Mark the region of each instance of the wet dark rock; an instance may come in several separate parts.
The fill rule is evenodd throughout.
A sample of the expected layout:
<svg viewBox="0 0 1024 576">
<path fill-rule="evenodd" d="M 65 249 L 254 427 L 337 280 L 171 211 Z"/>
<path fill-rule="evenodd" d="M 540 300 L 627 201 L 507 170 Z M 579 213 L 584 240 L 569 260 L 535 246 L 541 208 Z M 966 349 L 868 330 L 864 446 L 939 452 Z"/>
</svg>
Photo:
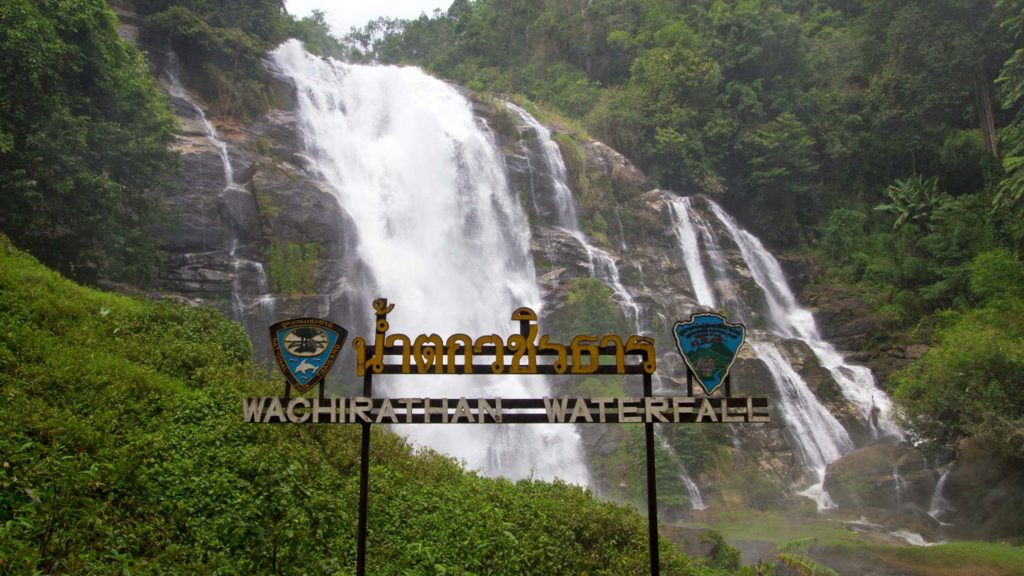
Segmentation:
<svg viewBox="0 0 1024 576">
<path fill-rule="evenodd" d="M 906 510 L 927 510 L 938 479 L 938 472 L 929 468 L 927 461 L 921 453 L 904 445 L 874 444 L 845 455 L 827 466 L 824 488 L 839 506 L 892 509 L 914 515 Z"/>
<path fill-rule="evenodd" d="M 958 534 L 969 537 L 994 538 L 1017 536 L 1024 532 L 1024 517 L 1020 512 L 1024 507 L 1024 470 L 1020 462 L 1005 458 L 991 447 L 972 439 L 965 439 L 959 443 L 956 460 L 944 487 L 944 496 L 954 510 L 949 514 L 942 517 L 944 521 L 952 522 Z"/>
</svg>

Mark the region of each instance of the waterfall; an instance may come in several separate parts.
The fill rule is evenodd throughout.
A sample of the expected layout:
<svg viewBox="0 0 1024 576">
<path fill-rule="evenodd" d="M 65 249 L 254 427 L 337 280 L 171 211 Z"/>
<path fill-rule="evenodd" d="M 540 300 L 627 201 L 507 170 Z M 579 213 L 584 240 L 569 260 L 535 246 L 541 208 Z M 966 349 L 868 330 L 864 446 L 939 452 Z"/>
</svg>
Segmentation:
<svg viewBox="0 0 1024 576">
<path fill-rule="evenodd" d="M 803 466 L 815 474 L 818 482 L 799 493 L 815 501 L 819 510 L 836 506 L 824 488 L 825 472 L 828 464 L 854 449 L 854 445 L 846 430 L 818 400 L 810 390 L 805 382 L 772 343 L 751 341 L 755 353 L 766 365 L 778 390 L 779 409 L 787 425 L 787 431 L 793 439 L 798 457 Z"/>
<path fill-rule="evenodd" d="M 553 186 L 553 197 L 555 212 L 555 225 L 572 230 L 578 230 L 578 219 L 576 202 L 567 183 L 566 167 L 557 143 L 553 140 L 549 129 L 539 122 L 525 110 L 511 102 L 505 102 L 505 106 L 511 111 L 527 126 L 532 129 L 541 148 L 543 157 L 551 177 L 550 181 Z M 531 193 L 531 197 L 536 204 L 536 197 Z"/>
<path fill-rule="evenodd" d="M 550 130 L 538 121 L 524 109 L 507 101 L 504 105 L 519 118 L 520 122 L 534 132 L 534 139 L 540 147 L 542 157 L 551 186 L 553 210 L 552 223 L 573 237 L 586 252 L 591 276 L 600 280 L 613 290 L 615 300 L 628 321 L 640 332 L 640 307 L 626 288 L 622 285 L 618 268 L 612 256 L 606 251 L 591 244 L 579 227 L 579 222 L 576 201 L 568 184 L 567 174 L 563 157 L 557 143 L 553 140 Z M 539 211 L 533 181 L 533 169 L 529 151 L 524 151 L 530 168 L 531 196 L 535 211 Z"/>
<path fill-rule="evenodd" d="M 792 439 L 798 459 L 802 466 L 816 476 L 817 482 L 800 493 L 814 500 L 819 509 L 834 507 L 834 503 L 823 487 L 826 465 L 854 449 L 854 445 L 847 431 L 821 403 L 801 377 L 772 342 L 766 341 L 758 333 L 751 333 L 748 340 L 757 356 L 764 362 L 778 391 L 779 409 L 787 425 L 787 432 Z M 702 241 L 716 276 L 715 286 L 726 286 L 729 282 L 730 268 L 724 258 L 710 226 L 693 206 L 691 198 L 670 197 L 669 201 L 676 224 L 675 229 L 681 252 L 699 305 L 711 308 L 715 307 L 716 295 L 704 269 L 700 246 Z M 705 199 L 737 244 L 758 285 L 771 303 L 779 287 L 767 284 L 765 272 L 750 263 L 772 257 L 760 247 L 763 256 L 751 249 L 749 240 L 745 251 L 740 243 L 741 233 L 754 238 L 738 228 L 732 219 L 711 201 Z M 732 312 L 744 322 L 749 322 L 750 313 L 738 305 Z M 776 280 L 784 281 L 780 269 Z M 783 331 L 782 336 L 793 336 Z M 784 284 L 781 289 L 789 292 Z M 770 307 L 769 313 L 776 311 Z"/>
<path fill-rule="evenodd" d="M 643 333 L 641 310 L 632 295 L 621 282 L 620 273 L 613 257 L 606 251 L 591 244 L 579 228 L 578 215 L 575 207 L 576 203 L 567 182 L 565 166 L 560 150 L 551 137 L 550 131 L 523 109 L 510 103 L 505 105 L 517 115 L 522 123 L 531 128 L 542 151 L 556 205 L 554 222 L 557 227 L 574 238 L 584 250 L 587 256 L 590 275 L 600 280 L 613 290 L 613 297 L 637 334 Z M 696 484 L 688 473 L 672 447 L 656 429 L 658 439 L 667 452 L 680 466 L 680 479 L 687 490 L 692 509 L 702 510 L 707 507 Z M 662 390 L 661 380 L 658 374 L 654 374 L 654 390 Z M 530 180 L 533 188 L 533 174 L 531 169 Z M 536 196 L 531 192 L 531 197 L 536 204 Z M 529 161 L 528 150 L 525 155 Z"/>
<path fill-rule="evenodd" d="M 296 84 L 299 127 L 312 165 L 336 196 L 340 206 L 352 216 L 359 245 L 353 247 L 372 274 L 378 293 L 366 295 L 366 311 L 373 296 L 385 296 L 397 306 L 388 319 L 393 331 L 413 335 L 423 333 L 512 334 L 516 329 L 509 317 L 520 306 L 540 307 L 541 299 L 529 250 L 530 233 L 527 218 L 507 184 L 502 159 L 494 141 L 473 116 L 470 103 L 454 88 L 412 67 L 350 65 L 308 55 L 298 41 L 290 40 L 271 53 L 275 62 Z M 569 425 L 491 426 L 476 425 L 398 426 L 413 439 L 464 460 L 469 467 L 511 477 L 560 478 L 584 484 L 588 479 L 578 433 Z M 432 377 L 429 382 L 409 376 L 378 378 L 390 396 L 423 397 L 431 389 L 444 396 L 534 397 L 552 393 L 542 377 L 485 376 L 467 380 L 464 376 Z"/>
<path fill-rule="evenodd" d="M 930 501 L 928 513 L 931 517 L 943 525 L 949 525 L 941 520 L 940 516 L 952 511 L 949 501 L 943 495 L 946 482 L 954 464 L 950 463 L 942 469 Z"/>
<path fill-rule="evenodd" d="M 684 198 L 673 198 L 670 204 L 676 223 L 675 232 L 684 261 L 697 302 L 706 307 L 714 309 L 716 305 L 714 294 L 705 274 L 704 267 L 701 262 L 701 254 L 696 233 L 693 226 L 694 219 L 690 214 L 690 197 Z"/>
<path fill-rule="evenodd" d="M 660 433 L 657 427 L 655 432 L 658 432 L 657 439 L 667 455 L 679 466 L 680 472 L 679 478 L 687 491 L 689 501 L 692 510 L 705 510 L 708 506 L 703 500 L 702 496 L 698 487 L 687 471 L 685 466 L 679 457 L 677 452 Z"/>
<path fill-rule="evenodd" d="M 908 482 L 899 474 L 899 465 L 894 465 L 892 474 L 894 483 L 895 498 L 897 510 L 901 509 L 905 501 L 908 488 Z"/>
<path fill-rule="evenodd" d="M 236 235 L 232 240 L 228 251 L 232 269 L 231 318 L 245 325 L 249 334 L 262 334 L 265 326 L 274 321 L 274 300 L 270 293 L 269 280 L 261 263 L 237 256 L 238 240 Z M 189 105 L 201 123 L 205 136 L 215 147 L 221 160 L 224 183 L 224 190 L 240 188 L 235 180 L 233 167 L 226 142 L 221 139 L 216 129 L 208 119 L 203 109 L 191 97 L 181 84 L 179 73 L 179 62 L 175 53 L 171 52 L 168 58 L 167 75 L 169 93 Z M 251 313 L 254 307 L 257 314 Z"/>
<path fill-rule="evenodd" d="M 168 91 L 172 97 L 176 97 L 187 103 L 193 110 L 200 121 L 206 136 L 218 151 L 222 164 L 225 188 L 235 186 L 234 173 L 226 144 L 219 136 L 215 128 L 209 121 L 203 110 L 190 96 L 181 84 L 179 74 L 179 62 L 175 53 L 171 52 L 168 58 L 167 77 L 169 84 Z"/>
<path fill-rule="evenodd" d="M 838 384 L 845 397 L 859 407 L 864 420 L 875 435 L 889 435 L 902 438 L 902 433 L 891 419 L 892 406 L 889 397 L 878 388 L 873 375 L 867 367 L 847 364 L 841 354 L 829 343 L 822 339 L 810 311 L 799 306 L 786 280 L 778 261 L 763 246 L 759 239 L 739 227 L 733 218 L 712 201 L 706 200 L 715 215 L 725 227 L 730 236 L 740 249 L 743 259 L 765 297 L 769 314 L 769 328 L 783 337 L 797 338 L 805 342 L 815 354 L 820 364 L 827 369 Z M 880 430 L 875 429 L 875 419 Z"/>
</svg>

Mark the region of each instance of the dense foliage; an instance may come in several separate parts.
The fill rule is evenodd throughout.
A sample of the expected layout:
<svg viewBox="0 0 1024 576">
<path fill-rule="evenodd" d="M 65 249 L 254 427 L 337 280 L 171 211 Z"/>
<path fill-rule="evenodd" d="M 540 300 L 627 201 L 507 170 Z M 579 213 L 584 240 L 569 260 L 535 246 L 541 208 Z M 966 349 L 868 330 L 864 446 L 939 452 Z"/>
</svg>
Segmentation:
<svg viewBox="0 0 1024 576">
<path fill-rule="evenodd" d="M 996 129 L 1004 127 L 1019 104 L 1009 89 L 1001 112 L 994 82 L 1020 39 L 1019 3 L 959 2 L 860 2 L 713 0 L 639 2 L 635 0 L 515 2 L 459 0 L 445 12 L 407 22 L 380 20 L 350 38 L 367 56 L 386 61 L 418 63 L 473 88 L 520 93 L 584 120 L 592 133 L 636 161 L 664 186 L 722 194 L 729 205 L 740 208 L 761 235 L 778 242 L 815 238 L 820 221 L 835 207 L 869 208 L 883 199 L 884 189 L 899 178 L 940 176 L 941 186 L 956 195 L 990 190 L 1002 178 L 983 157 L 997 152 Z M 1019 53 L 1009 72 L 1020 70 Z M 1001 81 L 1013 87 L 1013 73 Z"/>
<path fill-rule="evenodd" d="M 1008 456 L 1024 460 L 1024 397 L 1021 393 L 1024 388 L 1024 264 L 1004 249 L 980 254 L 971 264 L 969 281 L 971 293 L 980 302 L 980 306 L 960 311 L 948 311 L 940 316 L 941 325 L 936 331 L 935 343 L 921 361 L 897 376 L 897 397 L 905 407 L 905 420 L 914 434 L 934 445 L 947 445 L 964 436 L 974 436 L 1000 448 Z"/>
<path fill-rule="evenodd" d="M 358 57 L 419 64 L 474 89 L 518 94 L 581 121 L 587 131 L 635 160 L 660 186 L 714 195 L 773 246 L 802 248 L 829 263 L 828 281 L 859 286 L 890 319 L 896 335 L 931 342 L 936 349 L 897 380 L 910 432 L 936 444 L 983 433 L 1011 454 L 1023 455 L 1009 433 L 1020 413 L 1011 402 L 1002 424 L 988 417 L 972 423 L 973 404 L 961 402 L 965 388 L 984 401 L 1021 395 L 1024 369 L 1017 361 L 1022 345 L 1014 328 L 1012 299 L 995 301 L 978 293 L 972 279 L 981 267 L 1014 266 L 1024 246 L 1024 4 L 1019 0 L 906 0 L 887 2 L 832 0 L 542 1 L 456 0 L 447 11 L 410 21 L 378 20 L 348 37 Z M 954 342 L 985 341 L 990 354 L 968 366 L 952 366 L 967 353 L 953 353 Z M 606 194 L 603 200 L 628 217 L 628 204 Z M 962 382 L 943 376 L 955 368 L 965 370 Z M 585 222 L 589 232 L 600 239 L 600 222 Z"/>
<path fill-rule="evenodd" d="M 175 123 L 139 52 L 118 37 L 116 18 L 104 0 L 84 0 L 72 2 L 12 0 L 0 6 L 0 230 L 51 266 L 77 278 L 90 279 L 103 275 L 138 281 L 154 275 L 159 263 L 153 241 L 142 232 L 142 225 L 152 220 L 155 208 L 144 192 L 170 168 L 174 157 L 168 149 Z"/>
<path fill-rule="evenodd" d="M 276 99 L 263 61 L 267 51 L 289 37 L 294 37 L 304 41 L 308 50 L 323 55 L 337 55 L 343 52 L 341 44 L 331 36 L 323 14 L 319 11 L 298 21 L 286 13 L 282 0 L 246 0 L 238 2 L 222 2 L 206 0 L 136 0 L 135 5 L 145 18 L 147 42 L 160 51 L 171 50 L 178 58 L 181 78 L 187 85 L 195 88 L 216 113 L 247 119 L 267 110 Z"/>
<path fill-rule="evenodd" d="M 277 385 L 263 381 L 250 362 L 250 346 L 242 328 L 212 311 L 118 296 L 81 288 L 49 271 L 0 237 L 0 566 L 0 573 L 154 574 L 158 573 L 279 574 L 345 574 L 354 569 L 359 450 L 358 427 L 261 426 L 242 423 L 239 400 L 242 396 L 280 393 Z M 416 453 L 397 436 L 383 431 L 373 437 L 370 512 L 369 570 L 374 574 L 643 574 L 647 561 L 646 521 L 631 509 L 598 501 L 585 489 L 565 484 L 482 478 L 461 469 L 454 460 L 427 451 Z M 712 576 L 726 572 L 688 559 L 663 542 L 663 574 Z"/>
</svg>

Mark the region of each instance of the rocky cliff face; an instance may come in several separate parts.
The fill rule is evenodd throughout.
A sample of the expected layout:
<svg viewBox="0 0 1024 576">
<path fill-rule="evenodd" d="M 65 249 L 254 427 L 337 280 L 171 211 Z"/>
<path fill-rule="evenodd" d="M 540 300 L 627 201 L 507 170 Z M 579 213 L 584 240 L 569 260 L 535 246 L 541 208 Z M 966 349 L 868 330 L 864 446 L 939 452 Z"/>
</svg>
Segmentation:
<svg viewBox="0 0 1024 576">
<path fill-rule="evenodd" d="M 308 171 L 294 114 L 290 110 L 275 109 L 250 124 L 242 124 L 230 118 L 205 118 L 203 103 L 177 82 L 173 56 L 150 48 L 149 53 L 155 72 L 169 96 L 181 128 L 174 146 L 180 154 L 179 168 L 169 185 L 159 192 L 172 211 L 168 222 L 154 230 L 167 257 L 160 279 L 160 291 L 193 304 L 215 306 L 247 327 L 258 357 L 270 359 L 266 326 L 285 317 L 312 316 L 336 318 L 346 326 L 367 328 L 363 312 L 370 281 L 354 249 L 358 240 L 353 235 L 350 219 L 315 173 Z M 284 103 L 291 101 L 292 86 L 281 78 L 276 89 Z"/>
</svg>

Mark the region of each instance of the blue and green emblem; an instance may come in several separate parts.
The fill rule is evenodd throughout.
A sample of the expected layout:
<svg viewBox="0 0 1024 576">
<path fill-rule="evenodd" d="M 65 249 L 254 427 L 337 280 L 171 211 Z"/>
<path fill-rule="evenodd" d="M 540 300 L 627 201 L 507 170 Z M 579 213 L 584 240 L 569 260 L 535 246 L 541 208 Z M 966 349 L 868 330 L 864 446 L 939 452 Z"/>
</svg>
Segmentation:
<svg viewBox="0 0 1024 576">
<path fill-rule="evenodd" d="M 279 367 L 288 381 L 301 395 L 322 381 L 333 365 L 346 340 L 347 330 L 332 322 L 315 318 L 298 318 L 277 323 L 269 327 L 272 348 Z"/>
<path fill-rule="evenodd" d="M 724 317 L 714 314 L 693 314 L 688 322 L 676 322 L 673 327 L 673 331 L 677 347 L 690 371 L 697 377 L 706 393 L 710 395 L 724 382 L 741 346 L 745 338 L 745 327 L 741 324 L 731 324 L 726 322 Z"/>
</svg>

